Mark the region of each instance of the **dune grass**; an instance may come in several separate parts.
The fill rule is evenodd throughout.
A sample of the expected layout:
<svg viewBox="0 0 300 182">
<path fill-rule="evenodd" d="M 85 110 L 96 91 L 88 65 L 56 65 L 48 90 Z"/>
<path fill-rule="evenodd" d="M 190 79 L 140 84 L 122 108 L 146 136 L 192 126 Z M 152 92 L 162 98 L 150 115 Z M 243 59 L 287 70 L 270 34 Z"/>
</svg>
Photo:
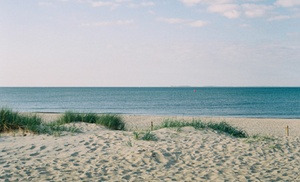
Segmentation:
<svg viewBox="0 0 300 182">
<path fill-rule="evenodd" d="M 149 141 L 156 141 L 157 140 L 156 136 L 152 133 L 150 132 L 152 131 L 146 131 L 141 138 L 142 140 Z"/>
<path fill-rule="evenodd" d="M 8 132 L 14 130 L 27 130 L 31 131 L 35 133 L 39 133 L 40 129 L 39 126 L 41 125 L 42 121 L 43 120 L 39 117 L 35 115 L 22 115 L 16 112 L 14 112 L 10 109 L 6 108 L 2 108 L 0 111 L 0 132 Z"/>
<path fill-rule="evenodd" d="M 224 133 L 226 133 L 234 137 L 241 138 L 247 138 L 248 136 L 248 134 L 244 130 L 234 127 L 223 121 L 224 122 L 215 123 L 213 122 L 205 123 L 200 120 L 195 120 L 188 122 L 189 121 L 184 121 L 172 120 L 168 119 L 168 120 L 163 121 L 160 126 L 159 126 L 155 129 L 164 128 L 173 128 L 173 127 L 177 128 L 186 127 L 188 126 L 193 127 L 196 129 L 203 129 L 207 128 Z"/>
<path fill-rule="evenodd" d="M 100 117 L 96 114 L 92 113 L 77 113 L 70 111 L 66 111 L 56 122 L 60 124 L 64 124 L 76 122 L 97 123 L 96 122 L 99 118 Z"/>
<path fill-rule="evenodd" d="M 241 138 L 247 138 L 248 136 L 248 134 L 244 130 L 234 127 L 223 121 L 219 123 L 211 123 L 213 122 L 207 123 L 207 127 L 216 131 L 220 131 L 221 132 L 226 133 L 234 137 Z"/>
<path fill-rule="evenodd" d="M 119 116 L 115 115 L 105 114 L 107 115 L 99 115 L 92 113 L 77 113 L 69 111 L 65 112 L 58 120 L 51 122 L 43 122 L 42 118 L 34 114 L 22 114 L 15 112 L 10 109 L 6 108 L 2 108 L 0 111 L 0 133 L 5 132 L 10 132 L 18 130 L 27 131 L 31 133 L 38 134 L 47 134 L 51 135 L 60 136 L 62 132 L 80 132 L 80 130 L 74 126 L 63 126 L 66 124 L 76 122 L 80 122 L 93 123 L 105 126 L 106 128 L 114 130 L 124 130 L 125 124 Z"/>
<path fill-rule="evenodd" d="M 119 116 L 110 114 L 107 114 L 99 116 L 98 121 L 97 119 L 96 124 L 102 125 L 108 128 L 108 129 L 117 130 L 124 130 L 125 128 L 125 124 Z"/>
<path fill-rule="evenodd" d="M 196 129 L 204 129 L 206 126 L 206 124 L 200 121 L 196 120 L 194 120 L 190 122 L 177 120 L 173 120 L 167 119 L 168 120 L 164 120 L 156 129 L 163 128 L 174 128 L 172 127 L 178 128 L 190 126 L 195 128 Z"/>
<path fill-rule="evenodd" d="M 250 136 L 244 141 L 247 143 L 263 142 L 271 142 L 276 140 L 274 136 L 261 135 L 257 134 L 255 135 Z"/>
<path fill-rule="evenodd" d="M 93 113 L 77 113 L 70 111 L 68 111 L 64 113 L 56 122 L 60 124 L 63 124 L 75 122 L 80 122 L 93 123 L 98 124 L 104 126 L 109 129 L 114 130 L 124 130 L 125 128 L 125 124 L 119 116 L 111 114 L 98 115 Z"/>
<path fill-rule="evenodd" d="M 144 132 L 142 131 L 140 132 L 134 131 L 133 134 L 135 140 L 139 140 L 152 141 L 156 141 L 157 139 L 157 137 L 150 131 L 148 130 Z"/>
<path fill-rule="evenodd" d="M 53 122 L 54 123 L 45 123 L 43 122 L 41 117 L 39 117 L 35 114 L 21 114 L 17 112 L 15 112 L 10 109 L 6 108 L 2 108 L 0 111 L 0 133 L 3 132 L 11 132 L 16 130 L 20 130 L 33 133 L 36 134 L 49 134 L 51 135 L 59 133 L 59 134 L 64 131 L 72 132 L 76 132 L 80 130 L 73 127 L 68 127 L 62 126 L 57 123 Z"/>
<path fill-rule="evenodd" d="M 59 119 L 53 122 L 47 123 L 43 122 L 41 118 L 36 115 L 26 115 L 18 113 L 6 108 L 2 108 L 0 111 L 0 132 L 5 132 L 15 130 L 24 130 L 29 131 L 33 133 L 40 134 L 51 134 L 51 135 L 59 133 L 63 131 L 72 132 L 79 132 L 79 129 L 72 127 L 67 127 L 62 125 L 75 122 L 80 122 L 93 123 L 104 126 L 109 129 L 114 130 L 125 130 L 125 124 L 122 120 L 120 116 L 111 114 L 98 115 L 93 113 L 77 113 L 70 111 L 65 112 Z M 243 130 L 232 126 L 225 122 L 213 123 L 214 122 L 205 123 L 200 120 L 194 120 L 189 122 L 185 121 L 172 120 L 168 119 L 168 120 L 163 121 L 161 125 L 154 129 L 167 128 L 180 128 L 188 126 L 194 127 L 196 129 L 203 129 L 207 128 L 224 133 L 226 133 L 234 137 L 243 138 L 247 138 L 248 134 Z M 154 135 L 149 131 L 143 133 L 134 133 L 136 139 L 149 140 L 155 140 Z"/>
</svg>

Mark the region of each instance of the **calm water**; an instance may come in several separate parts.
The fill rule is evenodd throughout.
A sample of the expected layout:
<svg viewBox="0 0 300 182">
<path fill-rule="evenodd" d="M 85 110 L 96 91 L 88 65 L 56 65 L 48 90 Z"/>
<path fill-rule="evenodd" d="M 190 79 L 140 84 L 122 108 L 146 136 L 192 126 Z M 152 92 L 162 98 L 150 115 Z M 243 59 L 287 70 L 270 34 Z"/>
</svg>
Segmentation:
<svg viewBox="0 0 300 182">
<path fill-rule="evenodd" d="M 83 112 L 109 113 L 128 114 L 159 115 L 180 115 L 203 116 L 219 116 L 242 117 L 259 117 L 282 118 L 300 118 L 300 88 L 260 88 L 256 87 L 252 88 L 222 88 L 218 87 L 190 88 L 173 87 L 163 88 L 66 88 L 6 88 L 2 87 L 0 90 L 0 107 L 9 107 L 16 111 L 35 112 L 63 112 L 67 110 Z"/>
</svg>

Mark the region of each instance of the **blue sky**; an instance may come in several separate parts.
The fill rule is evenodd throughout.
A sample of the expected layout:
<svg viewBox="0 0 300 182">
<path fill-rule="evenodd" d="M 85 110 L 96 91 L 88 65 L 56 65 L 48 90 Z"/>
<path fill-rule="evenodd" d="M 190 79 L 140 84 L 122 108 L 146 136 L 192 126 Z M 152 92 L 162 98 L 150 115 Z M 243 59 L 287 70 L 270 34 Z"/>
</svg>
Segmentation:
<svg viewBox="0 0 300 182">
<path fill-rule="evenodd" d="M 300 0 L 295 0 L 156 0 L 60 0 L 0 0 L 0 86 L 188 86 L 300 86 Z"/>
</svg>

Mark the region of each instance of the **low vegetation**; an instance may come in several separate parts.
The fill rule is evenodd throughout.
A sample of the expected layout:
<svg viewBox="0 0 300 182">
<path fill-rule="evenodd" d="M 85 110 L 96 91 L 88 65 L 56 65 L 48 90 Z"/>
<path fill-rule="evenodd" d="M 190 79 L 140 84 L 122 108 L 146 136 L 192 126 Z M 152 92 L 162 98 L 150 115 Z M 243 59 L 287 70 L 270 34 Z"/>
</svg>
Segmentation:
<svg viewBox="0 0 300 182">
<path fill-rule="evenodd" d="M 4 132 L 16 130 L 20 130 L 27 131 L 38 134 L 43 134 L 60 135 L 60 133 L 64 131 L 71 132 L 80 132 L 75 126 L 69 127 L 64 126 L 64 124 L 79 122 L 93 123 L 104 126 L 109 129 L 116 130 L 125 130 L 125 124 L 122 120 L 118 115 L 107 114 L 103 115 L 99 115 L 92 113 L 77 113 L 69 111 L 66 112 L 56 121 L 48 123 L 42 122 L 42 119 L 36 115 L 27 115 L 18 113 L 6 108 L 2 108 L 0 111 L 0 132 Z M 225 122 L 214 123 L 214 122 L 205 123 L 200 120 L 186 121 L 170 120 L 166 120 L 160 125 L 154 129 L 167 128 L 180 128 L 188 126 L 193 127 L 196 129 L 204 129 L 208 128 L 219 132 L 226 133 L 234 137 L 247 138 L 248 134 L 243 130 L 232 126 Z M 135 139 L 148 140 L 156 140 L 155 135 L 149 131 L 144 132 L 134 132 L 133 134 Z M 260 141 L 261 137 L 259 136 L 252 138 Z M 265 141 L 268 138 L 264 138 Z"/>
<path fill-rule="evenodd" d="M 69 132 L 79 132 L 80 130 L 74 126 L 63 126 L 66 124 L 76 122 L 80 122 L 93 123 L 101 125 L 113 130 L 124 130 L 125 124 L 119 116 L 107 114 L 103 115 L 98 115 L 93 113 L 89 113 L 83 114 L 69 111 L 64 113 L 57 121 L 47 123 L 42 121 L 42 118 L 34 114 L 28 114 L 28 115 L 15 112 L 10 109 L 6 108 L 2 108 L 0 111 L 0 133 L 5 132 L 10 132 L 18 130 L 24 131 L 36 134 L 48 134 L 58 136 L 64 131 Z"/>
<path fill-rule="evenodd" d="M 81 122 L 92 123 L 96 123 L 99 118 L 100 117 L 96 114 L 92 113 L 77 113 L 70 111 L 66 111 L 57 121 L 57 123 L 61 124 L 65 124 L 75 122 Z"/>
<path fill-rule="evenodd" d="M 163 121 L 160 126 L 159 126 L 155 129 L 164 128 L 180 128 L 190 126 L 190 127 L 194 127 L 196 129 L 204 129 L 206 126 L 206 124 L 198 120 L 194 120 L 190 122 L 185 121 L 173 120 L 168 119 L 164 121 Z"/>
<path fill-rule="evenodd" d="M 196 129 L 204 129 L 206 128 L 214 130 L 219 132 L 226 133 L 234 137 L 243 138 L 247 138 L 248 136 L 248 134 L 244 130 L 234 127 L 223 121 L 224 122 L 215 123 L 213 122 L 205 123 L 200 120 L 194 120 L 189 122 L 187 121 L 169 120 L 165 120 L 161 125 L 156 128 L 156 129 L 163 128 L 174 128 L 172 127 L 179 128 L 186 127 L 188 126 L 193 127 Z"/>
<path fill-rule="evenodd" d="M 77 122 L 81 122 L 92 123 L 98 124 L 104 126 L 109 129 L 116 130 L 124 130 L 125 128 L 125 124 L 119 116 L 111 114 L 98 115 L 93 113 L 77 113 L 70 111 L 68 111 L 64 113 L 56 122 L 62 124 Z"/>
<path fill-rule="evenodd" d="M 226 133 L 234 137 L 243 138 L 247 138 L 248 136 L 248 134 L 244 130 L 234 127 L 223 121 L 224 122 L 216 123 L 211 123 L 213 122 L 207 123 L 207 127 L 216 131 L 220 131 L 221 132 Z"/>
<path fill-rule="evenodd" d="M 6 108 L 2 108 L 0 111 L 0 132 L 6 132 L 14 130 L 27 130 L 31 131 L 35 133 L 40 133 L 40 126 L 42 122 L 42 119 L 39 117 L 35 115 L 22 115 L 18 113 Z"/>
<path fill-rule="evenodd" d="M 156 136 L 152 133 L 150 132 L 152 131 L 147 131 L 143 132 L 143 131 L 140 132 L 134 131 L 133 134 L 135 140 L 140 140 L 151 141 L 155 141 L 157 140 Z"/>
<path fill-rule="evenodd" d="M 96 122 L 96 124 L 102 125 L 109 129 L 116 130 L 124 130 L 125 128 L 125 123 L 122 121 L 121 117 L 120 117 L 116 115 L 107 114 L 103 115 L 99 116 L 99 117 Z"/>
<path fill-rule="evenodd" d="M 261 142 L 269 142 L 277 140 L 274 138 L 276 137 L 271 136 L 267 136 L 261 135 L 255 134 L 257 135 L 253 135 L 249 137 L 245 140 L 247 144 L 248 143 Z"/>
<path fill-rule="evenodd" d="M 36 115 L 31 114 L 31 115 L 20 114 L 20 113 L 12 111 L 11 109 L 6 108 L 2 108 L 0 111 L 0 132 L 11 132 L 16 130 L 20 130 L 24 132 L 30 132 L 36 134 L 55 134 L 63 132 L 63 131 L 74 132 L 79 131 L 73 127 L 65 127 L 60 125 L 56 123 L 46 123 L 42 122 L 42 119 Z"/>
</svg>

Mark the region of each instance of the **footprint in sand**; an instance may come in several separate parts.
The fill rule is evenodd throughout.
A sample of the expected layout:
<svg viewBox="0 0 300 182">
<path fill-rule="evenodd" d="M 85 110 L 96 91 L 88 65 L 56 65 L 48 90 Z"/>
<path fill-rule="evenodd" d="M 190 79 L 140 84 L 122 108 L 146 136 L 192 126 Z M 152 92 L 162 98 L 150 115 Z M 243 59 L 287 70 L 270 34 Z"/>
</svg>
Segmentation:
<svg viewBox="0 0 300 182">
<path fill-rule="evenodd" d="M 81 140 L 81 141 L 78 142 L 81 143 L 85 142 L 85 140 Z"/>
<path fill-rule="evenodd" d="M 90 152 L 95 152 L 93 151 L 97 150 L 96 146 L 95 148 L 90 148 Z"/>
<path fill-rule="evenodd" d="M 40 154 L 37 152 L 35 153 L 30 154 L 30 156 L 36 156 Z"/>
<path fill-rule="evenodd" d="M 84 145 L 89 145 L 90 143 L 89 142 L 85 142 Z"/>
<path fill-rule="evenodd" d="M 79 153 L 78 152 L 74 152 L 74 153 L 70 155 L 73 157 L 74 157 L 78 155 Z"/>
<path fill-rule="evenodd" d="M 73 166 L 80 166 L 80 164 L 78 163 L 73 163 Z"/>
<path fill-rule="evenodd" d="M 54 150 L 57 151 L 61 151 L 63 149 L 61 148 L 56 149 L 58 150 Z"/>
</svg>

